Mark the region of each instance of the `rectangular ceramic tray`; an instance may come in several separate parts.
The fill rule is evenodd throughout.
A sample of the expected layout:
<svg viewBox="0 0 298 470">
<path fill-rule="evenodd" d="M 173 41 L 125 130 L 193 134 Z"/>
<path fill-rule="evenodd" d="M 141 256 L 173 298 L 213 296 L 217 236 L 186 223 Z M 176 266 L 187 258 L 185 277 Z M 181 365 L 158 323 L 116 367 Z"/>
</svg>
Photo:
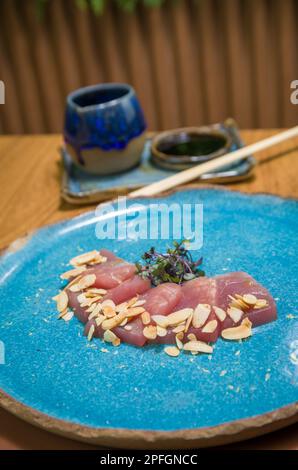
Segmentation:
<svg viewBox="0 0 298 470">
<path fill-rule="evenodd" d="M 150 136 L 147 138 L 141 158 L 141 161 L 139 165 L 131 170 L 120 174 L 105 176 L 93 175 L 85 172 L 74 165 L 70 157 L 63 147 L 61 152 L 64 169 L 63 173 L 62 190 L 62 196 L 65 200 L 74 204 L 84 204 L 94 202 L 99 202 L 116 196 L 125 194 L 132 190 L 161 180 L 175 173 L 175 171 L 167 170 L 159 167 L 152 163 L 150 150 L 151 142 Z M 256 161 L 253 156 L 249 156 L 248 158 L 236 164 L 227 166 L 218 171 L 202 175 L 199 181 L 214 183 L 223 183 L 242 180 L 250 176 Z M 231 137 L 232 143 L 230 150 L 233 151 L 243 146 L 237 127 L 232 120 L 228 120 L 224 123 L 220 124 L 215 124 L 213 127 L 228 133 Z"/>
</svg>

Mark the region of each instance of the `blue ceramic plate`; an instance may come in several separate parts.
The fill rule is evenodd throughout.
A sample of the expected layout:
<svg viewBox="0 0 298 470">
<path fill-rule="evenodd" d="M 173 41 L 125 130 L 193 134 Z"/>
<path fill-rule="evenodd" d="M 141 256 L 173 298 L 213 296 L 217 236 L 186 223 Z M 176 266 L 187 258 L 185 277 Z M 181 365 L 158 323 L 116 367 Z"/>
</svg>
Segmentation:
<svg viewBox="0 0 298 470">
<path fill-rule="evenodd" d="M 82 325 L 75 319 L 68 323 L 58 320 L 52 299 L 61 285 L 58 277 L 73 254 L 100 247 L 94 233 L 96 219 L 92 211 L 74 219 L 41 229 L 28 238 L 14 245 L 2 258 L 0 264 L 1 286 L 1 304 L 0 337 L 3 363 L 0 367 L 0 398 L 3 406 L 23 418 L 48 430 L 86 441 L 117 447 L 180 447 L 203 446 L 235 440 L 262 433 L 297 420 L 298 377 L 297 264 L 298 202 L 267 195 L 254 196 L 212 188 L 180 191 L 163 198 L 169 202 L 187 203 L 200 202 L 204 203 L 204 244 L 200 253 L 204 258 L 204 268 L 208 276 L 236 270 L 246 270 L 270 290 L 278 305 L 278 321 L 255 329 L 253 337 L 241 344 L 218 340 L 213 357 L 205 355 L 191 356 L 185 354 L 172 358 L 164 354 L 160 345 L 139 349 L 123 343 L 118 349 L 105 344 L 106 354 L 99 350 L 104 346 L 100 339 L 89 343 L 82 334 Z M 147 241 L 112 241 L 104 242 L 104 246 L 130 261 L 135 261 L 151 243 Z M 165 249 L 167 240 L 153 243 L 160 249 Z M 143 198 L 142 203 L 148 204 L 151 200 Z"/>
</svg>

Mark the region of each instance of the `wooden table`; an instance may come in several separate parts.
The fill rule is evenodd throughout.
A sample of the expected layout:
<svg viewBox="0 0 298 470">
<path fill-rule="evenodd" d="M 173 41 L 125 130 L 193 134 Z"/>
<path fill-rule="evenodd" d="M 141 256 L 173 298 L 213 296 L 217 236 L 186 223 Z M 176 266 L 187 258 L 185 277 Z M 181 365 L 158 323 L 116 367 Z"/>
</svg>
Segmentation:
<svg viewBox="0 0 298 470">
<path fill-rule="evenodd" d="M 60 135 L 40 135 L 36 136 L 0 136 L 0 160 L 1 164 L 0 183 L 1 192 L 0 205 L 0 249 L 4 248 L 15 239 L 40 226 L 76 215 L 85 210 L 90 210 L 94 206 L 82 207 L 75 207 L 61 200 L 60 195 L 61 166 L 58 149 L 62 142 Z M 248 181 L 227 185 L 232 188 L 254 193 L 261 192 L 268 192 L 287 197 L 298 197 L 298 139 L 265 151 L 257 155 L 259 164 L 256 168 L 254 177 Z M 0 409 L 0 449 L 86 449 L 92 447 L 86 445 L 58 437 L 33 427 L 23 422 Z M 233 448 L 268 449 L 298 449 L 298 424 L 266 436 L 232 446 Z M 251 143 L 274 134 L 275 130 L 255 130 L 253 131 L 242 131 L 244 142 Z"/>
</svg>

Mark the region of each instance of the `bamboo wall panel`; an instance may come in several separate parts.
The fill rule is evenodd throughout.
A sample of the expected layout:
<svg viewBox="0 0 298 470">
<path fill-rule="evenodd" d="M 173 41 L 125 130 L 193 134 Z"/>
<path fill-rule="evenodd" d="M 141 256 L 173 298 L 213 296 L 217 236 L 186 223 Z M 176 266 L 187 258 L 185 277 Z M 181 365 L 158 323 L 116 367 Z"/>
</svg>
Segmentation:
<svg viewBox="0 0 298 470">
<path fill-rule="evenodd" d="M 77 9 L 74 0 L 51 0 L 46 7 L 43 19 L 39 19 L 36 13 L 35 0 L 0 0 L 0 80 L 4 80 L 6 91 L 6 104 L 0 106 L 0 133 L 35 133 L 58 132 L 62 130 L 65 99 L 69 92 L 79 87 L 102 82 L 130 82 L 135 88 L 143 107 L 149 129 L 164 129 L 188 125 L 202 125 L 218 121 L 230 116 L 234 117 L 241 127 L 252 128 L 290 127 L 298 122 L 298 107 L 290 103 L 290 82 L 298 77 L 298 0 L 166 0 L 161 8 L 146 8 L 140 5 L 134 13 L 125 13 L 110 2 L 102 16 Z"/>
</svg>

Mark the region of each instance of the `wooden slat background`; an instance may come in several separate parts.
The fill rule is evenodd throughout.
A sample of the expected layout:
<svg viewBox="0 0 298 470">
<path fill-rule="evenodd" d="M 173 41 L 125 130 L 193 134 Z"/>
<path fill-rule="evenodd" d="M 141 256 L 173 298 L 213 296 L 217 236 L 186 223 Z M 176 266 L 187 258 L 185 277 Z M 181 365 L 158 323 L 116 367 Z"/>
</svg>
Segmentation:
<svg viewBox="0 0 298 470">
<path fill-rule="evenodd" d="M 231 115 L 245 128 L 287 127 L 298 123 L 298 107 L 290 103 L 290 82 L 298 77 L 298 0 L 167 0 L 162 8 L 145 8 L 140 6 L 135 13 L 126 13 L 109 4 L 103 16 L 97 17 L 89 11 L 79 11 L 72 0 L 49 0 L 43 21 L 37 18 L 34 0 L 0 0 L 0 79 L 4 81 L 6 89 L 6 104 L 0 106 L 0 133 L 40 133 L 61 131 L 63 124 L 63 113 L 66 94 L 75 88 L 100 82 L 113 81 L 129 82 L 134 86 L 142 103 L 150 129 L 163 129 L 186 125 L 201 125 L 221 120 Z"/>
</svg>

